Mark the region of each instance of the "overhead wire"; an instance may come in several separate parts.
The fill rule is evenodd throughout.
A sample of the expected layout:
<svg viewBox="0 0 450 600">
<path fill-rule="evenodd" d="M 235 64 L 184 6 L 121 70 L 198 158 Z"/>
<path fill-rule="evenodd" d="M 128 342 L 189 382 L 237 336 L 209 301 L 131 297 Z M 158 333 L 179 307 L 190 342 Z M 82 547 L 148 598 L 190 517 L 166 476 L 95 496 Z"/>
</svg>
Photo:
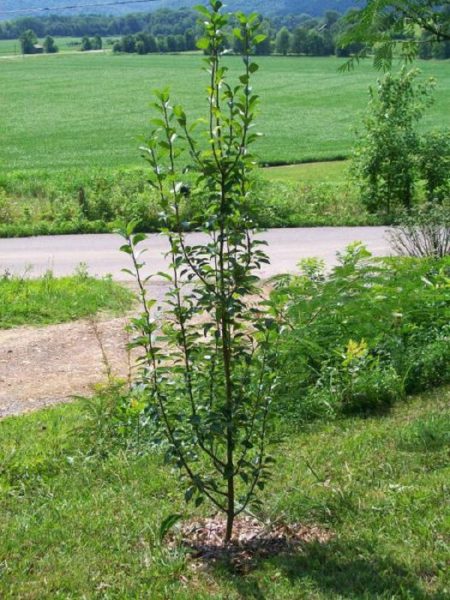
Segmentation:
<svg viewBox="0 0 450 600">
<path fill-rule="evenodd" d="M 156 2 L 159 0 L 110 0 L 112 1 L 102 3 L 94 2 L 79 4 L 75 4 L 63 6 L 56 6 L 27 8 L 8 10 L 0 10 L 0 14 L 20 14 L 24 13 L 28 14 L 34 12 L 45 12 L 77 9 L 98 7 L 98 8 L 110 6 L 124 5 Z"/>
</svg>

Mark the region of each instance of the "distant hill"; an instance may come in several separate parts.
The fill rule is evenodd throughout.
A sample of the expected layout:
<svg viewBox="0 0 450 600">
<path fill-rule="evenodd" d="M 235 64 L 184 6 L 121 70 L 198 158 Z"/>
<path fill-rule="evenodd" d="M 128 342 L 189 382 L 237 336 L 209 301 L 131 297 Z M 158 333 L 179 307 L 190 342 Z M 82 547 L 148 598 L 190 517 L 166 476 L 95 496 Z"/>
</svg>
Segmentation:
<svg viewBox="0 0 450 600">
<path fill-rule="evenodd" d="M 1 0 L 0 5 L 0 19 L 4 21 L 26 16 L 45 16 L 51 14 L 71 15 L 76 14 L 97 14 L 120 15 L 139 12 L 146 12 L 163 8 L 174 9 L 194 6 L 200 3 L 207 4 L 207 0 L 151 0 L 144 2 L 112 4 L 115 0 L 25 0 L 19 4 L 16 0 Z M 343 14 L 350 8 L 358 5 L 362 0 L 226 0 L 225 4 L 230 11 L 241 10 L 248 12 L 257 11 L 264 15 L 309 14 L 313 16 L 322 16 L 326 10 L 336 10 Z M 37 11 L 31 9 L 48 9 Z M 74 8 L 67 9 L 67 5 Z"/>
</svg>

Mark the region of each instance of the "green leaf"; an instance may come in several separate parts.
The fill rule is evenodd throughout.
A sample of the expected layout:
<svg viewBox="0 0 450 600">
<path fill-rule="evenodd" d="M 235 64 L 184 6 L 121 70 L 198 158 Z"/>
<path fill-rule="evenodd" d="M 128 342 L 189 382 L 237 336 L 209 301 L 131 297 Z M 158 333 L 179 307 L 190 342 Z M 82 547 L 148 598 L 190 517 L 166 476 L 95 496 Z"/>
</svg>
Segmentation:
<svg viewBox="0 0 450 600">
<path fill-rule="evenodd" d="M 196 489 L 193 485 L 186 490 L 184 495 L 186 504 L 187 503 L 189 503 L 193 497 L 194 493 L 195 493 Z"/>
<path fill-rule="evenodd" d="M 165 123 L 162 119 L 156 118 L 152 118 L 150 121 L 151 124 L 156 126 L 157 127 L 165 128 L 166 124 Z M 156 135 L 159 132 L 155 132 Z"/>
<path fill-rule="evenodd" d="M 235 28 L 234 27 L 233 32 L 234 37 L 240 40 L 243 40 L 243 37 L 242 32 L 240 28 Z"/>
<path fill-rule="evenodd" d="M 166 536 L 173 527 L 177 523 L 182 519 L 183 515 L 179 514 L 171 514 L 163 520 L 160 526 L 159 531 L 159 539 L 162 543 Z"/>
<path fill-rule="evenodd" d="M 201 506 L 204 502 L 204 497 L 202 496 L 197 496 L 196 500 L 195 501 L 195 507 L 197 508 Z"/>
<path fill-rule="evenodd" d="M 133 236 L 132 241 L 133 245 L 138 245 L 138 244 L 146 239 L 147 239 L 147 237 L 145 233 L 138 233 Z"/>
<path fill-rule="evenodd" d="M 209 18 L 210 16 L 209 10 L 204 6 L 202 5 L 196 5 L 192 8 L 198 12 L 205 16 Z"/>
<path fill-rule="evenodd" d="M 120 271 L 131 276 L 134 278 L 136 277 L 136 273 L 127 268 L 124 268 Z"/>
<path fill-rule="evenodd" d="M 253 41 L 255 45 L 258 45 L 267 39 L 267 35 L 263 34 L 259 34 L 254 37 Z"/>
<path fill-rule="evenodd" d="M 200 38 L 196 43 L 197 48 L 201 50 L 206 50 L 209 48 L 210 44 L 209 39 L 207 38 Z"/>
</svg>

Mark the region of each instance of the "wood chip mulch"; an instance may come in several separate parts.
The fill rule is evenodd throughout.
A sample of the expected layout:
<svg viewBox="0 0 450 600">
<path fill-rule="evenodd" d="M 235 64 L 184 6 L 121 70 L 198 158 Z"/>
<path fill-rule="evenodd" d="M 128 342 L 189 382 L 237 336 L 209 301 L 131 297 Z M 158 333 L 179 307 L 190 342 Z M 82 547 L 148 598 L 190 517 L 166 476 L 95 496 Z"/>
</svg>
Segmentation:
<svg viewBox="0 0 450 600">
<path fill-rule="evenodd" d="M 327 543 L 333 536 L 332 532 L 314 525 L 305 525 L 297 523 L 286 524 L 282 523 L 265 524 L 253 517 L 247 516 L 236 518 L 234 527 L 232 540 L 227 545 L 223 542 L 226 528 L 226 519 L 220 515 L 212 518 L 199 518 L 184 522 L 169 535 L 169 545 L 173 547 L 180 546 L 187 549 L 192 559 L 196 559 L 204 564 L 210 563 L 225 562 L 238 571 L 249 571 L 259 559 L 269 558 L 281 554 L 291 554 L 295 552 L 301 552 L 305 545 L 311 543 Z"/>
</svg>

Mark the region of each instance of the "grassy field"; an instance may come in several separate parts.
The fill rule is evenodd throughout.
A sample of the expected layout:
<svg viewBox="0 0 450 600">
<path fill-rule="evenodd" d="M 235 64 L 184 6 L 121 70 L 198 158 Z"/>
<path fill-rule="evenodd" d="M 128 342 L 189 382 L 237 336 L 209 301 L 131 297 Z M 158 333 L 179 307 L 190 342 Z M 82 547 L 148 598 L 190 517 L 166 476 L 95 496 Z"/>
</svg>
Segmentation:
<svg viewBox="0 0 450 600">
<path fill-rule="evenodd" d="M 172 87 L 174 99 L 183 103 L 191 115 L 200 116 L 206 109 L 203 90 L 207 76 L 200 70 L 201 60 L 199 55 L 161 56 L 113 55 L 108 53 L 94 55 L 61 53 L 57 55 L 0 60 L 0 84 L 2 91 L 0 126 L 2 141 L 0 149 L 0 171 L 13 171 L 17 169 L 47 169 L 132 166 L 140 163 L 139 139 L 147 130 L 152 111 L 149 107 L 154 89 L 166 86 Z M 367 101 L 367 87 L 376 81 L 378 75 L 368 63 L 349 73 L 337 73 L 340 60 L 333 58 L 264 57 L 260 59 L 261 71 L 255 76 L 254 87 L 262 99 L 259 129 L 266 135 L 259 143 L 258 151 L 263 162 L 289 162 L 330 159 L 348 156 L 354 140 L 353 127 L 358 124 Z M 424 120 L 424 128 L 450 126 L 450 81 L 448 65 L 444 60 L 419 63 L 425 76 L 436 76 L 438 83 L 435 103 Z M 234 72 L 237 68 L 239 59 L 231 57 L 226 61 Z"/>
<path fill-rule="evenodd" d="M 93 315 L 100 311 L 107 311 L 116 314 L 124 312 L 132 305 L 133 295 L 129 290 L 114 282 L 110 278 L 98 279 L 89 276 L 82 268 L 78 273 L 71 277 L 54 278 L 50 271 L 44 277 L 37 279 L 30 279 L 26 277 L 4 276 L 0 278 L 0 329 L 7 329 L 24 324 L 42 325 L 65 322 Z"/>
<path fill-rule="evenodd" d="M 265 496 L 263 518 L 317 524 L 331 532 L 333 537 L 325 544 L 307 543 L 301 552 L 260 561 L 252 572 L 241 576 L 224 566 L 191 568 L 183 552 L 170 550 L 157 540 L 160 522 L 170 513 L 186 511 L 177 479 L 164 468 L 162 457 L 155 453 L 131 454 L 99 442 L 94 452 L 86 432 L 92 431 L 92 423 L 79 402 L 0 422 L 0 596 L 5 599 L 95 598 L 208 599 L 324 600 L 337 599 L 380 600 L 387 599 L 443 600 L 449 597 L 448 544 L 450 531 L 448 517 L 450 438 L 449 390 L 442 389 L 397 406 L 389 416 L 383 418 L 339 420 L 333 423 L 318 423 L 299 434 L 289 436 L 276 450 L 277 462 L 274 478 Z"/>
</svg>

